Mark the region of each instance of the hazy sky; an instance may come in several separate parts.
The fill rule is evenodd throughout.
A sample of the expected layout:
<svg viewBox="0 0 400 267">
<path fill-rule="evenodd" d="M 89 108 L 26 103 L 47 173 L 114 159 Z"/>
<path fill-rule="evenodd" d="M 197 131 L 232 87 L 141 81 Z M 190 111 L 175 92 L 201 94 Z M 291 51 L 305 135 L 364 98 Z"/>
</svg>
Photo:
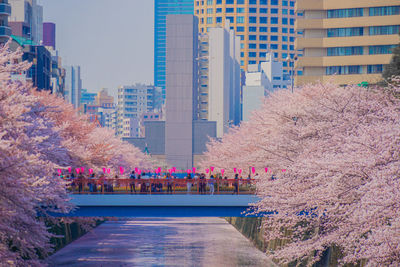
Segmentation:
<svg viewBox="0 0 400 267">
<path fill-rule="evenodd" d="M 105 86 L 114 96 L 119 85 L 129 85 L 138 82 L 153 83 L 154 11 L 154 0 L 43 0 L 39 1 L 43 6 L 44 22 L 56 22 L 56 47 L 62 57 L 63 65 L 80 65 L 83 87 L 94 93 Z"/>
</svg>

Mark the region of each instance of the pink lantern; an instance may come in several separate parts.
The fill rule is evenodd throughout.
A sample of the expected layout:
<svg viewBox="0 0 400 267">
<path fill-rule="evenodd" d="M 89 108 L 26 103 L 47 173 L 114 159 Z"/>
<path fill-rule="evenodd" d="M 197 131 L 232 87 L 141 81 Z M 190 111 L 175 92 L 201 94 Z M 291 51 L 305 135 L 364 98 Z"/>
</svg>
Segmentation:
<svg viewBox="0 0 400 267">
<path fill-rule="evenodd" d="M 265 168 L 265 172 L 267 173 L 268 172 L 268 168 Z"/>
<path fill-rule="evenodd" d="M 176 167 L 174 167 L 172 168 L 173 172 L 176 172 Z"/>
<path fill-rule="evenodd" d="M 173 171 L 173 170 L 174 169 L 170 169 L 168 170 L 171 175 Z"/>
<path fill-rule="evenodd" d="M 255 167 L 252 167 L 252 173 L 255 174 Z"/>
<path fill-rule="evenodd" d="M 194 174 L 195 172 L 196 174 L 196 168 L 194 167 L 192 169 Z"/>
<path fill-rule="evenodd" d="M 282 169 L 282 172 L 286 172 L 286 169 Z"/>
<path fill-rule="evenodd" d="M 85 169 L 86 168 L 82 167 L 80 168 L 82 173 L 84 173 Z"/>
<path fill-rule="evenodd" d="M 158 168 L 158 173 L 161 173 L 161 167 Z"/>
<path fill-rule="evenodd" d="M 76 173 L 79 174 L 80 173 L 80 169 L 78 168 L 76 168 Z"/>
<path fill-rule="evenodd" d="M 136 173 L 138 172 L 138 168 L 136 166 L 135 169 L 134 169 Z"/>
<path fill-rule="evenodd" d="M 192 172 L 191 171 L 189 168 L 187 171 L 188 174 Z"/>
<path fill-rule="evenodd" d="M 62 171 L 63 170 L 59 169 L 57 171 L 60 176 L 62 172 Z"/>
<path fill-rule="evenodd" d="M 124 168 L 123 167 L 119 167 L 120 172 L 121 176 L 124 172 Z"/>
<path fill-rule="evenodd" d="M 212 172 L 214 171 L 214 167 L 212 165 L 210 168 L 211 173 Z"/>
<path fill-rule="evenodd" d="M 70 173 L 72 172 L 72 168 L 70 166 L 68 169 L 69 174 Z"/>
<path fill-rule="evenodd" d="M 221 170 L 222 177 L 224 175 L 224 171 L 226 170 L 222 169 Z"/>
<path fill-rule="evenodd" d="M 239 169 L 238 171 L 241 176 L 242 170 L 243 169 Z"/>
<path fill-rule="evenodd" d="M 109 167 L 107 170 L 108 175 L 109 173 L 110 175 L 111 170 Z"/>
<path fill-rule="evenodd" d="M 89 168 L 91 169 L 88 170 L 90 175 L 91 174 L 93 173 L 93 169 Z"/>
<path fill-rule="evenodd" d="M 205 169 L 205 171 L 208 175 L 209 172 L 209 169 L 207 169 L 209 168 Z"/>
<path fill-rule="evenodd" d="M 233 168 L 235 174 L 237 172 L 237 168 Z"/>
</svg>

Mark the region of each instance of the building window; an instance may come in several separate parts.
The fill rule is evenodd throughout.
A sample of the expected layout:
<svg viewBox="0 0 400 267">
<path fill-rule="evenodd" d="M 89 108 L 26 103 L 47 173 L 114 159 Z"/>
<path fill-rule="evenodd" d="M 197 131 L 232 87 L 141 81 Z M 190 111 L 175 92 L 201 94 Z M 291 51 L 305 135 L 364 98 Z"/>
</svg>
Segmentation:
<svg viewBox="0 0 400 267">
<path fill-rule="evenodd" d="M 234 13 L 234 8 L 226 8 L 226 13 Z"/>
<path fill-rule="evenodd" d="M 270 37 L 270 41 L 278 41 L 278 36 L 274 35 L 271 35 Z"/>
<path fill-rule="evenodd" d="M 250 43 L 249 45 L 249 49 L 256 49 L 257 47 L 255 43 Z"/>
<path fill-rule="evenodd" d="M 369 49 L 369 54 L 391 54 L 393 51 L 397 46 L 398 45 L 381 45 L 377 46 L 370 46 Z"/>
<path fill-rule="evenodd" d="M 259 30 L 261 32 L 267 32 L 268 28 L 266 27 L 260 27 Z"/>
<path fill-rule="evenodd" d="M 237 13 L 245 13 L 245 8 L 237 8 Z"/>
<path fill-rule="evenodd" d="M 257 13 L 257 8 L 249 8 L 249 13 Z"/>
<path fill-rule="evenodd" d="M 212 24 L 213 22 L 213 18 L 211 17 L 207 17 L 207 24 Z"/>
<path fill-rule="evenodd" d="M 260 8 L 259 12 L 261 13 L 259 14 L 264 14 L 268 13 L 268 9 L 266 8 Z"/>
<path fill-rule="evenodd" d="M 244 4 L 244 0 L 237 0 L 237 4 Z"/>
<path fill-rule="evenodd" d="M 268 22 L 267 21 L 267 17 L 260 17 L 259 20 L 260 20 L 260 24 L 267 24 Z"/>
<path fill-rule="evenodd" d="M 327 17 L 330 18 L 338 18 L 355 17 L 359 17 L 363 16 L 363 9 L 361 8 L 353 8 L 349 9 L 342 9 L 328 10 L 327 13 Z"/>
<path fill-rule="evenodd" d="M 260 35 L 259 37 L 260 41 L 267 41 L 268 40 L 268 36 L 266 35 Z"/>
<path fill-rule="evenodd" d="M 372 35 L 384 35 L 399 34 L 400 29 L 400 25 L 392 25 L 390 26 L 375 26 L 369 27 L 369 34 Z"/>
<path fill-rule="evenodd" d="M 363 53 L 363 47 L 359 46 L 355 47 L 337 47 L 327 48 L 327 56 L 343 56 L 358 55 L 362 55 Z"/>
<path fill-rule="evenodd" d="M 216 23 L 222 23 L 222 17 L 216 17 Z"/>
<path fill-rule="evenodd" d="M 282 23 L 283 25 L 287 25 L 288 23 L 288 19 L 286 18 L 282 18 Z"/>
<path fill-rule="evenodd" d="M 259 48 L 262 49 L 267 49 L 267 44 L 259 44 Z"/>
<path fill-rule="evenodd" d="M 257 55 L 257 53 L 255 52 L 249 52 L 248 55 L 250 57 L 256 57 Z"/>
<path fill-rule="evenodd" d="M 216 13 L 222 13 L 222 8 L 216 8 Z"/>
<path fill-rule="evenodd" d="M 249 18 L 249 23 L 257 23 L 257 17 L 252 16 L 250 17 Z"/>
<path fill-rule="evenodd" d="M 278 45 L 276 44 L 272 44 L 271 43 L 270 48 L 274 50 L 278 49 Z"/>
<path fill-rule="evenodd" d="M 249 32 L 257 32 L 257 27 L 249 27 Z"/>
<path fill-rule="evenodd" d="M 207 14 L 213 14 L 213 9 L 211 8 L 207 8 Z"/>
<path fill-rule="evenodd" d="M 400 6 L 386 6 L 384 7 L 375 7 L 369 8 L 369 16 L 378 16 L 395 15 L 399 15 L 400 13 Z"/>
<path fill-rule="evenodd" d="M 244 27 L 242 26 L 237 26 L 236 31 L 239 32 L 244 32 Z"/>
<path fill-rule="evenodd" d="M 259 57 L 264 58 L 266 58 L 266 52 L 260 52 L 259 55 Z"/>
<path fill-rule="evenodd" d="M 249 64 L 257 64 L 257 61 L 249 61 Z"/>
<path fill-rule="evenodd" d="M 339 37 L 358 36 L 362 36 L 363 34 L 363 28 L 361 27 L 357 27 L 353 28 L 336 28 L 328 29 L 327 32 L 327 36 L 330 37 Z M 372 28 L 371 26 L 370 29 Z"/>
<path fill-rule="evenodd" d="M 278 24 L 278 17 L 271 17 L 270 22 L 272 24 Z"/>
<path fill-rule="evenodd" d="M 278 14 L 278 9 L 276 8 L 271 8 L 270 13 L 273 14 Z"/>
<path fill-rule="evenodd" d="M 356 65 L 354 66 L 331 66 L 326 68 L 326 75 L 341 75 L 358 74 L 362 74 L 362 66 Z"/>
<path fill-rule="evenodd" d="M 213 5 L 213 0 L 207 0 L 207 5 Z"/>
<path fill-rule="evenodd" d="M 249 0 L 249 4 L 256 5 L 257 4 L 257 0 Z"/>
<path fill-rule="evenodd" d="M 227 21 L 228 19 L 230 23 L 234 23 L 234 17 L 226 17 Z"/>
<path fill-rule="evenodd" d="M 239 16 L 238 18 L 237 16 L 237 23 L 244 23 L 244 17 L 243 16 Z"/>
<path fill-rule="evenodd" d="M 368 65 L 367 68 L 367 72 L 368 74 L 381 73 L 383 72 L 383 65 L 381 64 L 379 65 Z"/>
<path fill-rule="evenodd" d="M 270 4 L 273 5 L 279 5 L 279 1 L 277 0 L 271 0 Z"/>
<path fill-rule="evenodd" d="M 253 40 L 251 41 L 257 40 L 257 36 L 255 35 L 249 35 L 249 40 Z"/>
</svg>

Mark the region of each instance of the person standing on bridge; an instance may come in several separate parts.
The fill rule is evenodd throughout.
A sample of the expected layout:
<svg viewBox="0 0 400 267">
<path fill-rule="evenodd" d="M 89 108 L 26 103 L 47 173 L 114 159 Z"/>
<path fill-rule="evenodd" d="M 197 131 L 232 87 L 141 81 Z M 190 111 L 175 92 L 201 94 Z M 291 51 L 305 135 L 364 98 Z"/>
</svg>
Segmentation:
<svg viewBox="0 0 400 267">
<path fill-rule="evenodd" d="M 134 169 L 131 173 L 129 178 L 131 179 L 130 185 L 130 189 L 131 193 L 134 191 L 136 195 L 135 181 L 136 177 Z"/>
<path fill-rule="evenodd" d="M 188 173 L 187 179 L 186 183 L 187 181 L 187 192 L 189 193 L 191 192 L 191 188 L 192 184 L 191 182 L 192 178 L 190 173 Z"/>
<path fill-rule="evenodd" d="M 209 181 L 208 185 L 209 183 L 210 194 L 213 195 L 214 193 L 214 177 L 215 176 L 211 175 Z"/>
<path fill-rule="evenodd" d="M 171 182 L 172 178 L 171 176 L 169 173 L 166 175 L 167 183 L 167 193 L 169 193 L 169 191 L 172 195 L 172 180 Z"/>
</svg>

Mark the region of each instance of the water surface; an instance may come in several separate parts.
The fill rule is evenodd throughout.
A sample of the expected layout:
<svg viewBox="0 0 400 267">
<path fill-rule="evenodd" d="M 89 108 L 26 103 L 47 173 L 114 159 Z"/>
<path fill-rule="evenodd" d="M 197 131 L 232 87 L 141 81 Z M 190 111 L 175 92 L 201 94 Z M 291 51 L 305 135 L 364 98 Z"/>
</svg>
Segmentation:
<svg viewBox="0 0 400 267">
<path fill-rule="evenodd" d="M 59 251 L 48 259 L 50 266 L 95 266 L 103 267 L 110 266 L 114 267 L 125 266 L 275 266 L 257 249 L 231 225 L 221 218 L 153 218 L 145 219 L 141 218 L 127 221 L 110 221 L 103 224 Z"/>
</svg>

